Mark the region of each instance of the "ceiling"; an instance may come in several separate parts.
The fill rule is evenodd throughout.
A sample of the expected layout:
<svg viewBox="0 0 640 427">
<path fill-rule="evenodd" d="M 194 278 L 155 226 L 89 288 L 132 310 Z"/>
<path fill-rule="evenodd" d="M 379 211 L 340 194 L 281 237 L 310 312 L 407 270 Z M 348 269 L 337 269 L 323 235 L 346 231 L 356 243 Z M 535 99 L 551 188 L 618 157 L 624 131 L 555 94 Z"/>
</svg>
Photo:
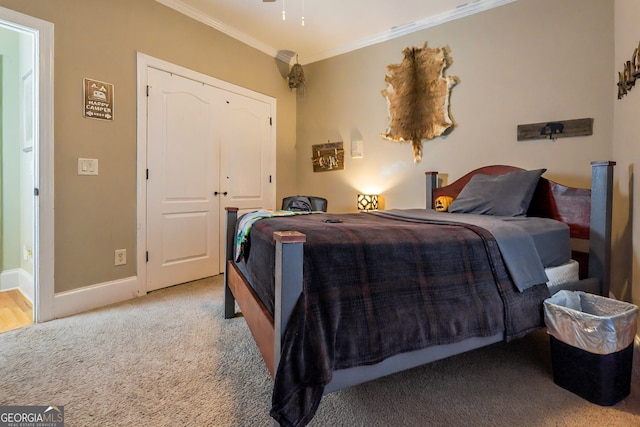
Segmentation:
<svg viewBox="0 0 640 427">
<path fill-rule="evenodd" d="M 266 2 L 262 0 L 155 0 L 162 4 L 200 21 L 268 54 L 288 62 L 297 55 L 300 63 L 306 64 L 331 57 L 423 29 L 509 3 L 517 0 L 460 0 L 278 0 Z M 286 20 L 282 20 L 283 8 L 286 12 Z M 303 15 L 305 24 L 301 25 Z"/>
</svg>

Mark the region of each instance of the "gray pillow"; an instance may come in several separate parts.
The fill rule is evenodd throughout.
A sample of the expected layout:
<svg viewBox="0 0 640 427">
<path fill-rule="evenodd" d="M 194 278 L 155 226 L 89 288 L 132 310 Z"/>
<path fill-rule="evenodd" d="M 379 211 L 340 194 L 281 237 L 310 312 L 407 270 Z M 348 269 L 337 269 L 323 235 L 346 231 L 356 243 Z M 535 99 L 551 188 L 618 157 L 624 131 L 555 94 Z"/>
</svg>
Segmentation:
<svg viewBox="0 0 640 427">
<path fill-rule="evenodd" d="M 540 177 L 547 169 L 539 169 L 528 171 L 518 171 L 500 175 L 486 175 L 482 174 L 474 175 L 461 191 L 457 198 L 450 205 L 448 211 L 452 213 L 467 213 L 503 216 L 525 216 Z"/>
</svg>

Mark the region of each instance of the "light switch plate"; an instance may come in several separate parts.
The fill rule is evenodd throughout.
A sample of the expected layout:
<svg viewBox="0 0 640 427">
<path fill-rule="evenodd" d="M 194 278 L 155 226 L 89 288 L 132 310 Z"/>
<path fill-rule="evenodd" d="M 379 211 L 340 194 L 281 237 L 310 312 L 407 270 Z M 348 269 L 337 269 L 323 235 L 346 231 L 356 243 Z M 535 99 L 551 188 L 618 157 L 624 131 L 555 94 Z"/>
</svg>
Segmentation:
<svg viewBox="0 0 640 427">
<path fill-rule="evenodd" d="M 98 175 L 98 159 L 78 158 L 78 175 Z"/>
</svg>

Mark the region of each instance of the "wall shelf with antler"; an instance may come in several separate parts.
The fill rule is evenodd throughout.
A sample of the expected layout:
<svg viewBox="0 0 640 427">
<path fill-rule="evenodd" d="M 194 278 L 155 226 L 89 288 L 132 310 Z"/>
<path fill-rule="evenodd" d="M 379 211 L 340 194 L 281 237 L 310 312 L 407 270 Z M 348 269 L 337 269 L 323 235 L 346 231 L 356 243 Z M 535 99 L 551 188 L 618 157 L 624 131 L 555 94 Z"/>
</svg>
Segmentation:
<svg viewBox="0 0 640 427">
<path fill-rule="evenodd" d="M 638 46 L 634 51 L 631 60 L 625 62 L 623 66 L 623 71 L 618 73 L 618 99 L 620 99 L 628 93 L 635 85 L 636 80 L 640 77 L 640 42 Z"/>
<path fill-rule="evenodd" d="M 521 141 L 537 139 L 553 139 L 580 136 L 588 136 L 593 134 L 593 118 L 585 118 L 581 119 L 567 120 L 536 123 L 530 124 L 518 125 L 517 130 L 517 140 Z"/>
</svg>

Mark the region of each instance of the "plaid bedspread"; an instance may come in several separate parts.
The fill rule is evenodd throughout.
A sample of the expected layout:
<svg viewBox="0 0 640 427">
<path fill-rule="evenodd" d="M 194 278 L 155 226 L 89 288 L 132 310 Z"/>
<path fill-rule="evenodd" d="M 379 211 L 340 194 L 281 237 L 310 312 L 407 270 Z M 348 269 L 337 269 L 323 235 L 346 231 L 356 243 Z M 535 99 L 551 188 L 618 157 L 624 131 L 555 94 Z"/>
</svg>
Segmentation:
<svg viewBox="0 0 640 427">
<path fill-rule="evenodd" d="M 281 361 L 277 369 L 273 392 L 271 415 L 283 426 L 304 426 L 313 416 L 321 399 L 325 385 L 331 381 L 333 371 L 363 365 L 374 364 L 396 354 L 420 349 L 433 345 L 453 343 L 472 337 L 487 337 L 505 330 L 505 340 L 515 339 L 543 326 L 542 301 L 550 295 L 544 283 L 520 293 L 512 283 L 502 261 L 496 242 L 486 230 L 473 225 L 432 223 L 427 220 L 393 218 L 360 213 L 356 214 L 318 214 L 295 217 L 263 219 L 255 223 L 250 235 L 251 249 L 245 265 L 240 265 L 269 309 L 273 311 L 273 231 L 299 230 L 308 236 L 304 248 L 304 277 L 303 292 L 294 309 L 283 338 Z M 340 218 L 342 223 L 325 223 L 326 218 Z"/>
</svg>

